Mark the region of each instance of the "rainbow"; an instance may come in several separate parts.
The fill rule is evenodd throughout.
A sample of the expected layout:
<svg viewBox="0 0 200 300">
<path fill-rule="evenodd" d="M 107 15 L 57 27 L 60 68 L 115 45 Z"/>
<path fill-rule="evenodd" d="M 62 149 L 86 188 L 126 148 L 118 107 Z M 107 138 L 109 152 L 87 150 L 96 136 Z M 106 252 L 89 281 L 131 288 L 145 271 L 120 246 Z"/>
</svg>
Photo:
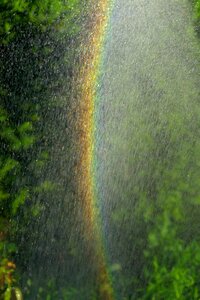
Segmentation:
<svg viewBox="0 0 200 300">
<path fill-rule="evenodd" d="M 87 42 L 87 52 L 83 58 L 83 65 L 79 74 L 81 83 L 81 95 L 79 119 L 80 132 L 79 137 L 79 141 L 81 148 L 81 154 L 79 168 L 79 191 L 81 199 L 83 203 L 84 211 L 84 217 L 87 237 L 94 241 L 95 262 L 97 265 L 97 278 L 99 299 L 104 300 L 114 300 L 114 293 L 111 280 L 108 269 L 106 259 L 104 243 L 103 244 L 100 216 L 97 206 L 95 187 L 94 162 L 95 134 L 95 116 L 94 118 L 95 102 L 97 97 L 96 92 L 96 88 L 99 76 L 107 25 L 109 24 L 113 4 L 113 0 L 94 0 L 95 4 L 94 13 L 92 21 L 89 40 Z"/>
</svg>

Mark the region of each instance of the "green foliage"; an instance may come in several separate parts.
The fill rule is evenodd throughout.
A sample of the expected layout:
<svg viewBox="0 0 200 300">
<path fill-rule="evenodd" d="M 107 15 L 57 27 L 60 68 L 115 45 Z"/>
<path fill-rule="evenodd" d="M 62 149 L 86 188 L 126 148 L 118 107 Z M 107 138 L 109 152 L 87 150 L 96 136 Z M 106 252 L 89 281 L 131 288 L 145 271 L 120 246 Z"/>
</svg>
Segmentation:
<svg viewBox="0 0 200 300">
<path fill-rule="evenodd" d="M 46 283 L 41 286 L 39 282 L 38 287 L 34 287 L 34 282 L 33 282 L 29 279 L 28 279 L 26 284 L 24 297 L 28 298 L 29 299 L 44 300 L 53 300 L 57 299 L 68 300 L 75 300 L 82 299 L 97 300 L 98 298 L 94 289 L 90 287 L 76 288 L 72 286 L 68 285 L 68 288 L 66 282 L 66 287 L 60 288 L 58 288 L 56 282 L 55 278 L 50 278 L 52 279 L 46 279 Z"/>
<path fill-rule="evenodd" d="M 32 134 L 32 127 L 30 122 L 26 122 L 16 127 L 13 126 L 9 119 L 8 115 L 4 109 L 0 107 L 0 115 L 1 125 L 0 140 L 2 144 L 5 148 L 0 153 L 0 204 L 3 216 L 9 218 L 16 213 L 20 205 L 24 203 L 27 196 L 27 191 L 23 190 L 16 191 L 15 194 L 11 194 L 9 189 L 12 185 L 14 178 L 20 174 L 21 169 L 20 162 L 15 158 L 18 152 L 29 149 L 34 143 L 34 137 Z"/>
<path fill-rule="evenodd" d="M 50 280 L 46 283 L 48 284 L 44 287 L 39 288 L 37 295 L 37 299 L 40 300 L 46 299 L 44 300 L 50 300 L 59 299 L 60 297 L 64 300 L 73 300 L 77 299 L 78 293 L 78 292 L 76 289 L 72 288 L 64 289 L 59 293 L 56 287 L 54 280 Z"/>
<path fill-rule="evenodd" d="M 196 30 L 198 33 L 199 35 L 200 33 L 200 1 L 198 0 L 194 0 L 192 1 L 194 8 L 194 17 Z"/>
<path fill-rule="evenodd" d="M 143 279 L 147 288 L 142 287 L 138 292 L 138 299 L 153 299 L 157 300 L 162 299 L 183 299 L 187 300 L 192 299 L 199 299 L 200 295 L 200 284 L 199 280 L 200 274 L 200 242 L 197 233 L 198 228 L 195 229 L 196 224 L 195 215 L 190 213 L 195 210 L 198 217 L 200 208 L 199 197 L 199 190 L 198 163 L 199 157 L 198 150 L 198 142 L 193 149 L 193 158 L 189 161 L 183 154 L 183 149 L 176 153 L 177 157 L 171 170 L 165 170 L 163 178 L 158 188 L 156 199 L 149 199 L 145 196 L 141 201 L 141 214 L 143 211 L 143 218 L 147 226 L 147 244 L 144 252 L 145 264 L 143 271 Z M 188 173 L 187 177 L 184 176 L 186 169 Z M 190 147 L 188 144 L 184 146 Z"/>
<path fill-rule="evenodd" d="M 179 237 L 177 222 L 180 221 L 181 210 L 178 197 L 172 206 L 176 205 L 176 211 L 175 213 L 171 210 L 164 208 L 156 218 L 155 223 L 148 235 L 148 246 L 145 252 L 146 262 L 147 267 L 145 269 L 145 279 L 147 283 L 147 286 L 141 299 L 199 299 L 200 293 L 200 286 L 199 281 L 200 271 L 200 245 L 197 241 L 186 242 Z"/>
<path fill-rule="evenodd" d="M 15 280 L 13 276 L 13 274 L 15 270 L 15 265 L 11 262 L 6 259 L 1 259 L 0 266 L 0 299 L 5 300 L 10 300 L 11 298 L 11 288 L 13 284 L 14 281 L 15 283 Z M 3 294 L 3 299 L 2 297 Z"/>
<path fill-rule="evenodd" d="M 28 226 L 32 220 L 36 220 L 44 210 L 44 203 L 48 193 L 55 191 L 56 185 L 45 174 L 45 169 L 49 160 L 49 149 L 52 145 L 52 137 L 47 135 L 51 130 L 46 128 L 47 116 L 51 108 L 52 116 L 60 104 L 52 100 L 52 92 L 54 97 L 62 84 L 64 77 L 67 82 L 64 87 L 69 91 L 73 58 L 77 45 L 75 41 L 80 29 L 80 24 L 85 11 L 80 9 L 82 2 L 78 0 L 65 1 L 61 0 L 46 0 L 42 1 L 34 0 L 1 0 L 0 5 L 0 47 L 1 53 L 0 64 L 1 68 L 0 75 L 0 203 L 0 259 L 12 260 L 18 256 L 19 270 L 25 268 L 27 261 L 31 255 L 32 247 L 27 243 L 20 246 L 21 239 L 28 240 L 30 232 Z M 6 274 L 6 269 L 4 268 L 0 278 Z M 73 40 L 73 48 L 68 47 Z M 7 289 L 7 294 L 11 290 Z"/>
<path fill-rule="evenodd" d="M 16 36 L 19 30 L 19 26 L 26 26 L 27 24 L 31 24 L 41 28 L 41 30 L 46 30 L 48 26 L 57 21 L 60 23 L 65 19 L 65 26 L 67 27 L 68 33 L 72 34 L 77 28 L 73 21 L 76 16 L 80 14 L 80 0 L 72 0 L 68 1 L 62 0 L 43 0 L 45 1 L 34 0 L 30 1 L 26 0 L 2 0 L 0 4 L 0 37 L 5 44 Z"/>
<path fill-rule="evenodd" d="M 194 5 L 195 15 L 197 19 L 200 19 L 200 1 L 199 0 L 195 0 L 194 3 Z"/>
</svg>

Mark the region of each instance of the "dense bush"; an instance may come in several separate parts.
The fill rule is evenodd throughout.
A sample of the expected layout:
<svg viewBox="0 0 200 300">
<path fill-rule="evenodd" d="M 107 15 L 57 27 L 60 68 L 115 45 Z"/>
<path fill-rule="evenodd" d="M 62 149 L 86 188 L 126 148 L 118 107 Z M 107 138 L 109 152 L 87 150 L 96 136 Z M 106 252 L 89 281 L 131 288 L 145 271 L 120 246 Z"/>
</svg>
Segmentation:
<svg viewBox="0 0 200 300">
<path fill-rule="evenodd" d="M 67 1 L 20 1 L 16 0 L 10 1 L 5 1 L 0 2 L 0 37 L 1 41 L 0 48 L 1 53 L 0 62 L 1 69 L 0 74 L 0 141 L 1 145 L 0 154 L 0 254 L 1 261 L 0 270 L 0 288 L 1 292 L 10 287 L 18 284 L 19 274 L 14 276 L 15 264 L 11 261 L 16 259 L 18 273 L 26 270 L 27 261 L 32 254 L 30 245 L 34 239 L 30 240 L 31 220 L 39 218 L 46 205 L 45 199 L 48 198 L 48 191 L 52 192 L 55 185 L 45 174 L 46 167 L 49 160 L 49 152 L 56 137 L 48 136 L 55 124 L 48 121 L 54 114 L 58 114 L 62 106 L 64 115 L 69 104 L 72 75 L 72 69 L 76 67 L 76 57 L 78 49 L 78 35 L 85 11 L 81 8 L 82 2 L 78 0 Z M 54 101 L 56 95 L 60 95 L 64 77 L 67 101 L 64 108 L 60 100 Z M 67 126 L 65 121 L 63 127 Z M 22 243 L 22 239 L 27 241 Z"/>
<path fill-rule="evenodd" d="M 17 0 L 7 1 L 9 0 L 3 0 L 0 4 L 0 33 L 1 41 L 6 43 L 15 37 L 19 32 L 19 26 L 23 25 L 26 26 L 29 24 L 35 25 L 42 30 L 46 30 L 53 22 L 58 22 L 59 24 L 63 21 L 67 27 L 68 34 L 73 32 L 75 25 L 74 18 L 80 15 L 80 1 L 78 0 L 69 1 L 59 0 L 52 0 L 54 1 L 46 0 L 41 2 L 37 0 L 30 1 L 24 0 L 23 1 Z"/>
</svg>

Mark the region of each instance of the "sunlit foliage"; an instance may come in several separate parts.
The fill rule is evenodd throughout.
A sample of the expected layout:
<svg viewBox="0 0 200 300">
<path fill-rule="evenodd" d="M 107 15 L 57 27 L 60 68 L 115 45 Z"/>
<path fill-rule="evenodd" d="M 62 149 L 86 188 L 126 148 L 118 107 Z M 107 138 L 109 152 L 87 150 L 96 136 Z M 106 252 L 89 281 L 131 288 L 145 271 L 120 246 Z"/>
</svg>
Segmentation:
<svg viewBox="0 0 200 300">
<path fill-rule="evenodd" d="M 75 17 L 80 13 L 80 0 L 72 0 L 68 1 L 62 0 L 43 0 L 45 1 L 34 0 L 30 1 L 26 0 L 2 0 L 0 4 L 0 34 L 1 40 L 5 43 L 9 40 L 13 39 L 17 34 L 19 30 L 19 26 L 26 26 L 27 24 L 31 24 L 36 26 L 43 30 L 50 26 L 54 22 L 60 23 L 63 21 L 65 22 L 65 26 L 69 32 L 73 31 L 77 25 L 73 22 Z"/>
</svg>

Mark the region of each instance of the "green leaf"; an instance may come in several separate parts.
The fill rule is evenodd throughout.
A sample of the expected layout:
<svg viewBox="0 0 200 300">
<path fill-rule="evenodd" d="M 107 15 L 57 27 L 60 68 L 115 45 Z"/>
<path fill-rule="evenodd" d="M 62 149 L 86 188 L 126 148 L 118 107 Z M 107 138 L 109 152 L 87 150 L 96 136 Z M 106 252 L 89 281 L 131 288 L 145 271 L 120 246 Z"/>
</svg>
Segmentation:
<svg viewBox="0 0 200 300">
<path fill-rule="evenodd" d="M 29 194 L 29 191 L 27 189 L 23 189 L 15 199 L 12 204 L 12 214 L 15 215 L 20 206 L 22 206 L 25 202 Z"/>
<path fill-rule="evenodd" d="M 19 164 L 16 160 L 9 158 L 5 160 L 2 164 L 2 166 L 0 163 L 0 181 L 1 181 L 7 176 L 9 172 L 19 165 Z"/>
<path fill-rule="evenodd" d="M 53 182 L 47 180 L 45 181 L 39 185 L 40 186 L 35 187 L 34 191 L 37 192 L 47 192 L 55 190 L 55 184 L 53 184 Z"/>
</svg>

